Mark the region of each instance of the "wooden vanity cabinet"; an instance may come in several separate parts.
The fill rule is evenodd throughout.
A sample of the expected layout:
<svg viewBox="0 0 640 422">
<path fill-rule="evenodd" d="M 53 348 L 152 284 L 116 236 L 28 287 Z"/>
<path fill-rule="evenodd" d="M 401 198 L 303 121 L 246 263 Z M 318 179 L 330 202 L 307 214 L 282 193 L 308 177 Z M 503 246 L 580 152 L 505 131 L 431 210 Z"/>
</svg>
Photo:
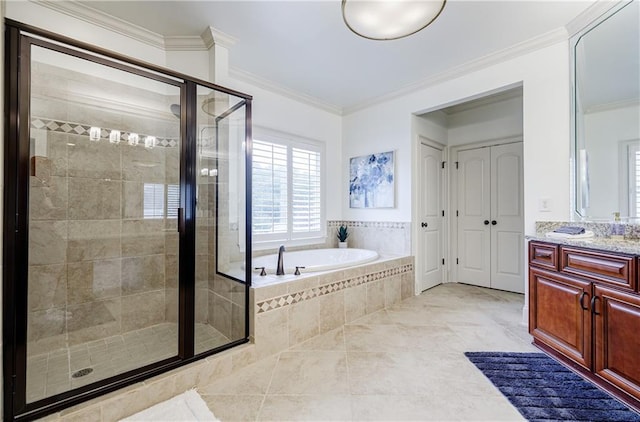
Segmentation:
<svg viewBox="0 0 640 422">
<path fill-rule="evenodd" d="M 638 258 L 634 256 L 534 241 L 529 241 L 529 331 L 534 339 L 534 343 L 557 358 L 570 364 L 584 375 L 637 409 L 640 409 L 640 298 L 637 275 Z"/>
<path fill-rule="evenodd" d="M 630 394 L 640 399 L 640 295 L 621 291 L 606 286 L 594 285 L 594 292 L 595 301 L 593 310 L 595 339 L 594 352 L 595 357 L 593 371 L 597 376 Z"/>
<path fill-rule="evenodd" d="M 591 283 L 543 270 L 531 268 L 529 272 L 530 297 L 529 318 L 530 333 L 537 339 L 587 369 L 591 368 L 592 335 L 591 314 L 587 306 L 591 292 Z"/>
</svg>

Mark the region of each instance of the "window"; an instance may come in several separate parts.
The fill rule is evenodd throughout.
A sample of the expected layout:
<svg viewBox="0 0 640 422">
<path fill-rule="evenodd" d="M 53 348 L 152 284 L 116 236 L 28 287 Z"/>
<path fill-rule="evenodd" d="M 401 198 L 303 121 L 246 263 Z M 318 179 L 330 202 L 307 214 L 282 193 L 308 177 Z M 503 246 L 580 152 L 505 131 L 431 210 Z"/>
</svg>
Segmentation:
<svg viewBox="0 0 640 422">
<path fill-rule="evenodd" d="M 628 152 L 628 173 L 629 181 L 628 179 L 629 187 L 629 217 L 636 217 L 640 216 L 640 146 L 637 142 L 633 142 L 627 144 Z"/>
<path fill-rule="evenodd" d="M 264 140 L 271 137 L 264 136 L 253 141 L 252 187 L 253 191 L 253 238 L 255 242 L 282 241 L 292 241 L 304 239 L 316 239 L 324 236 L 322 188 L 322 155 L 320 146 L 311 143 L 280 139 Z"/>
<path fill-rule="evenodd" d="M 143 215 L 145 219 L 160 218 L 177 218 L 177 210 L 179 207 L 179 200 L 180 196 L 179 185 L 170 185 L 150 183 L 145 183 L 143 189 Z"/>
</svg>

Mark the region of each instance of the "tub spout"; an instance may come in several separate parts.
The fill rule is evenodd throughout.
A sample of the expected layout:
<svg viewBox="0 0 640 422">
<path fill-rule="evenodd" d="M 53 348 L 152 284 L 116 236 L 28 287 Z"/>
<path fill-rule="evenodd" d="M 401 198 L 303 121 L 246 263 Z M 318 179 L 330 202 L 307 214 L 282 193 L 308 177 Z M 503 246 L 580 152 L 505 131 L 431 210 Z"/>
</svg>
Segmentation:
<svg viewBox="0 0 640 422">
<path fill-rule="evenodd" d="M 279 249 L 278 256 L 277 266 L 276 275 L 285 275 L 284 269 L 283 258 L 283 253 L 285 252 L 285 248 L 283 244 Z"/>
</svg>

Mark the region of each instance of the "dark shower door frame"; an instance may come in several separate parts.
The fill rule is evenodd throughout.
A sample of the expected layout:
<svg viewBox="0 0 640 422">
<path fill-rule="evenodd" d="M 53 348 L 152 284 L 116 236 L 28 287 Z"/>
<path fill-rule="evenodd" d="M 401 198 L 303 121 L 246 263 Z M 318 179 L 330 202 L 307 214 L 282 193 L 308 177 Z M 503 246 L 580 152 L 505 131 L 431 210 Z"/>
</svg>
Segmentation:
<svg viewBox="0 0 640 422">
<path fill-rule="evenodd" d="M 245 212 L 245 293 L 244 338 L 226 344 L 196 355 L 194 351 L 195 311 L 195 227 L 196 218 L 197 102 L 196 90 L 198 85 L 240 98 L 245 109 L 245 202 L 247 211 L 251 209 L 251 96 L 179 73 L 5 18 L 5 121 L 5 172 L 3 254 L 3 414 L 5 421 L 32 420 L 185 365 L 246 342 L 249 338 L 249 290 L 251 283 L 251 212 Z M 28 285 L 29 205 L 30 134 L 30 48 L 34 45 L 172 85 L 180 87 L 180 207 L 178 215 L 179 244 L 178 355 L 83 386 L 30 403 L 26 399 Z"/>
</svg>

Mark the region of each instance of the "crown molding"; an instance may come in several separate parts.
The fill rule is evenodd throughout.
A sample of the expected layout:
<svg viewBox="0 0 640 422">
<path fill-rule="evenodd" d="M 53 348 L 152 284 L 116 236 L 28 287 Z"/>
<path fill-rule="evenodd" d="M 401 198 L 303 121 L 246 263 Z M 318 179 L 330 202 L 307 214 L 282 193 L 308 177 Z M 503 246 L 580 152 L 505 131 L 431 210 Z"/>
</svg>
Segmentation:
<svg viewBox="0 0 640 422">
<path fill-rule="evenodd" d="M 165 49 L 165 43 L 164 37 L 159 34 L 131 24 L 131 23 L 80 3 L 73 1 L 37 0 L 29 0 L 29 1 L 67 15 L 106 29 L 160 49 Z"/>
<path fill-rule="evenodd" d="M 576 35 L 601 16 L 620 4 L 628 2 L 627 0 L 597 0 L 590 6 L 573 19 L 565 26 L 569 36 L 572 37 Z"/>
<path fill-rule="evenodd" d="M 163 48 L 167 51 L 205 51 L 209 49 L 202 38 L 199 36 L 168 36 L 164 38 L 164 46 Z"/>
<path fill-rule="evenodd" d="M 347 115 L 384 102 L 413 93 L 417 91 L 475 72 L 488 67 L 520 56 L 560 42 L 567 40 L 567 33 L 564 27 L 547 32 L 541 35 L 513 45 L 509 47 L 462 64 L 435 75 L 405 86 L 397 90 L 354 105 L 343 108 L 343 115 Z"/>
<path fill-rule="evenodd" d="M 310 95 L 303 94 L 288 88 L 276 84 L 269 80 L 260 77 L 251 73 L 235 68 L 229 68 L 229 76 L 240 81 L 242 81 L 269 91 L 309 105 L 337 115 L 342 115 L 342 108 L 334 104 L 328 103 Z"/>
<path fill-rule="evenodd" d="M 207 51 L 215 43 L 228 47 L 236 43 L 236 39 L 209 26 L 201 36 L 165 36 L 132 24 L 125 20 L 116 17 L 76 1 L 36 0 L 29 1 L 56 11 L 119 34 L 143 43 L 167 51 Z M 209 33 L 210 39 L 204 36 Z"/>
<path fill-rule="evenodd" d="M 213 27 L 208 26 L 203 32 L 200 37 L 204 43 L 208 50 L 215 45 L 219 45 L 228 49 L 237 43 L 237 38 L 223 32 Z"/>
<path fill-rule="evenodd" d="M 640 107 L 640 99 L 636 98 L 621 100 L 619 101 L 602 104 L 593 105 L 587 108 L 584 112 L 585 115 L 588 114 L 614 110 L 618 109 L 634 107 Z"/>
</svg>

